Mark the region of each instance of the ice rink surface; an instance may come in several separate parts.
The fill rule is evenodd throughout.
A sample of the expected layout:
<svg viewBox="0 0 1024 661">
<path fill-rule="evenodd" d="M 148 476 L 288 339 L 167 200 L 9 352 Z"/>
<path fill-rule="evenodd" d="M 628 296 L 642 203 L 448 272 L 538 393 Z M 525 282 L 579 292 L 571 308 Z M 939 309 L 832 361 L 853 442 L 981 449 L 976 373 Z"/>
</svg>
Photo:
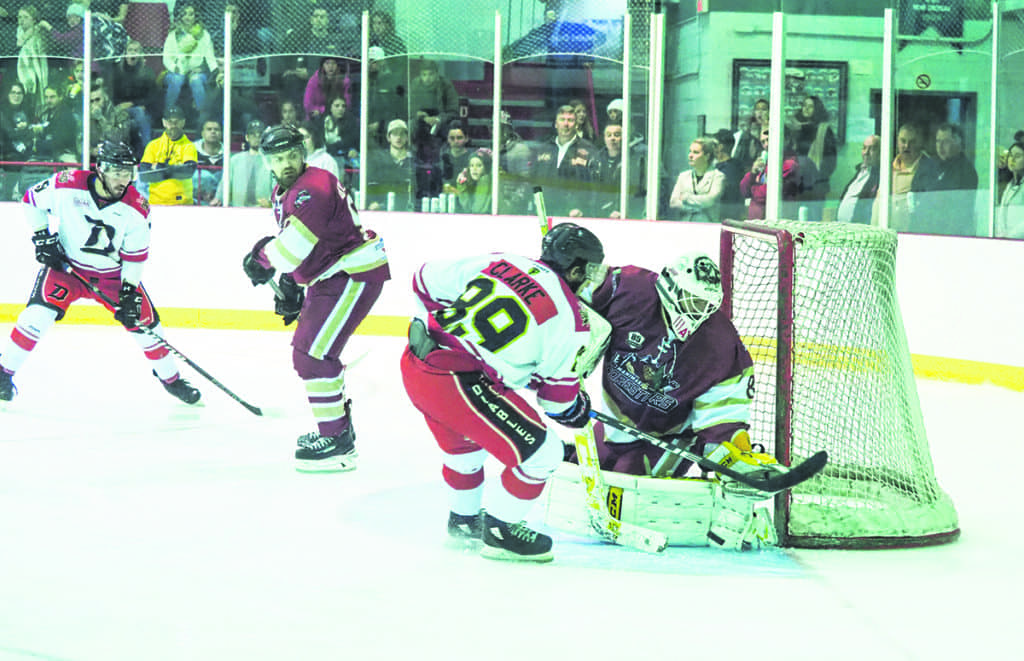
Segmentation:
<svg viewBox="0 0 1024 661">
<path fill-rule="evenodd" d="M 1023 394 L 995 387 L 918 381 L 937 477 L 958 508 L 963 537 L 952 545 L 924 549 L 862 552 L 782 550 L 748 553 L 673 548 L 660 557 L 556 535 L 555 561 L 547 566 L 491 562 L 447 544 L 437 451 L 422 420 L 406 399 L 398 370 L 402 339 L 356 336 L 345 352 L 360 455 L 360 469 L 346 474 L 299 474 L 293 468 L 294 439 L 313 428 L 301 385 L 291 370 L 288 333 L 170 329 L 168 341 L 246 400 L 264 409 L 264 418 L 254 416 L 186 367 L 182 372 L 203 391 L 203 407 L 187 407 L 163 392 L 133 341 L 116 327 L 56 326 L 14 379 L 20 394 L 0 414 L 0 660 L 86 661 L 395 659 L 499 661 L 693 659 L 783 660 L 1011 658 L 1018 654 L 1024 547 L 1018 512 Z"/>
</svg>

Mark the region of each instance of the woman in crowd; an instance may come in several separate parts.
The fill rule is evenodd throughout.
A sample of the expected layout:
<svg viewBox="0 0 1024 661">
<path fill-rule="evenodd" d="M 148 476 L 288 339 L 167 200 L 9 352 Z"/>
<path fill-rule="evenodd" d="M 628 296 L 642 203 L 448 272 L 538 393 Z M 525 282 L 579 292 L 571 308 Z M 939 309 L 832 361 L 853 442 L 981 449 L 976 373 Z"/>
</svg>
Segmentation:
<svg viewBox="0 0 1024 661">
<path fill-rule="evenodd" d="M 334 57 L 323 57 L 319 66 L 310 78 L 306 86 L 303 103 L 306 114 L 309 119 L 318 119 L 327 112 L 328 102 L 337 97 L 345 98 L 346 88 L 345 77 L 341 70 L 340 61 Z"/>
<path fill-rule="evenodd" d="M 163 63 L 165 70 L 163 82 L 166 87 L 165 108 L 177 105 L 181 91 L 186 82 L 191 90 L 194 105 L 197 113 L 204 108 L 208 75 L 219 69 L 210 34 L 198 20 L 196 6 L 187 4 L 178 7 L 179 19 L 167 35 L 163 52 Z"/>
<path fill-rule="evenodd" d="M 31 128 L 31 121 L 34 116 L 34 106 L 26 97 L 25 85 L 16 81 L 11 83 L 0 104 L 0 151 L 5 161 L 27 161 L 31 156 L 33 145 L 33 132 Z M 22 165 L 8 165 L 3 167 L 6 173 L 3 184 L 2 200 L 10 200 L 14 195 L 14 188 L 22 168 Z"/>
<path fill-rule="evenodd" d="M 491 181 L 491 170 L 492 162 L 491 151 L 487 149 L 479 149 L 470 156 L 467 168 L 462 171 L 457 179 L 456 185 L 458 193 L 459 208 L 462 213 L 485 214 L 490 214 L 492 206 Z"/>
<path fill-rule="evenodd" d="M 994 236 L 998 237 L 1024 239 L 1024 142 L 1019 141 L 1011 145 L 1006 155 L 1006 165 L 1011 177 L 1002 193 L 996 213 Z"/>
<path fill-rule="evenodd" d="M 764 156 L 755 160 L 750 170 L 743 178 L 740 183 L 740 190 L 744 198 L 749 198 L 748 219 L 764 219 L 766 212 L 767 189 L 766 176 L 766 164 Z M 782 167 L 782 200 L 796 200 L 799 193 L 799 166 L 795 154 L 784 155 Z M 764 152 L 768 151 L 769 137 L 769 130 L 763 129 L 761 135 L 761 141 Z"/>
<path fill-rule="evenodd" d="M 294 126 L 298 126 L 300 122 L 298 110 L 296 103 L 291 100 L 286 99 L 281 101 L 279 106 L 280 122 L 283 125 Z"/>
<path fill-rule="evenodd" d="M 724 189 L 725 177 L 723 173 L 714 167 L 714 154 L 717 147 L 716 141 L 709 137 L 699 137 L 692 142 L 689 148 L 688 159 L 691 169 L 683 172 L 679 175 L 670 197 L 669 207 L 680 210 L 679 220 L 707 222 L 719 222 L 721 197 Z"/>
<path fill-rule="evenodd" d="M 21 81 L 26 98 L 33 107 L 41 104 L 43 91 L 48 83 L 48 70 L 47 49 L 50 35 L 47 24 L 40 25 L 39 13 L 35 5 L 24 5 L 17 11 L 17 20 L 16 41 L 18 49 L 17 62 L 17 79 Z"/>
<path fill-rule="evenodd" d="M 341 181 L 341 174 L 336 159 L 327 153 L 325 146 L 321 125 L 314 121 L 307 121 L 298 125 L 298 129 L 302 136 L 306 152 L 306 164 L 323 169 L 330 172 Z"/>
<path fill-rule="evenodd" d="M 323 128 L 324 140 L 328 154 L 336 158 L 349 159 L 357 158 L 359 154 L 359 125 L 354 115 L 347 112 L 347 104 L 343 96 L 335 96 L 329 100 L 329 111 L 323 118 L 321 124 Z"/>
<path fill-rule="evenodd" d="M 821 98 L 815 95 L 810 95 L 805 98 L 801 106 L 787 124 L 792 134 L 797 155 L 807 157 L 817 169 L 817 178 L 812 189 L 804 192 L 805 199 L 824 200 L 829 190 L 829 179 L 836 168 L 837 160 L 837 140 L 829 124 L 829 114 Z"/>
<path fill-rule="evenodd" d="M 471 144 L 466 123 L 460 119 L 454 119 L 448 124 L 446 137 L 447 141 L 441 151 L 443 192 L 452 194 L 456 193 L 456 179 L 467 167 L 472 152 L 470 148 Z"/>
</svg>

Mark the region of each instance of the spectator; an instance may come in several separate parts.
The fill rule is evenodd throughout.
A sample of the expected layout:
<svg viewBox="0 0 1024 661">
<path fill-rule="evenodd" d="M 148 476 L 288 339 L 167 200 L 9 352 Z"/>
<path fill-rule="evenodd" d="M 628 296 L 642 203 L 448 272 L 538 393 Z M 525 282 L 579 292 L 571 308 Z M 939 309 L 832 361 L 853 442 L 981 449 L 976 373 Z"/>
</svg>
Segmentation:
<svg viewBox="0 0 1024 661">
<path fill-rule="evenodd" d="M 578 217 L 583 215 L 576 198 L 585 190 L 590 179 L 588 165 L 596 150 L 593 144 L 577 135 L 575 110 L 570 105 L 563 105 L 556 110 L 555 135 L 538 145 L 531 175 L 534 184 L 543 186 L 548 213 L 552 215 Z"/>
<path fill-rule="evenodd" d="M 193 143 L 197 152 L 197 168 L 193 178 L 194 196 L 198 205 L 211 205 L 221 181 L 223 172 L 222 168 L 224 157 L 223 132 L 220 120 L 210 118 L 201 123 L 201 138 Z"/>
<path fill-rule="evenodd" d="M 994 232 L 994 237 L 1024 239 L 1024 142 L 1017 141 L 1007 150 L 1006 167 L 1012 177 L 1003 191 L 996 212 Z"/>
<path fill-rule="evenodd" d="M 105 141 L 116 143 L 130 144 L 131 122 L 128 112 L 113 105 L 101 81 L 96 81 L 90 94 L 90 156 L 94 158 L 100 145 Z"/>
<path fill-rule="evenodd" d="M 339 95 L 330 99 L 330 111 L 322 120 L 323 131 L 327 152 L 336 159 L 340 158 L 344 162 L 358 157 L 359 137 L 359 126 L 355 116 L 347 112 L 347 104 L 344 98 Z"/>
<path fill-rule="evenodd" d="M 746 219 L 747 215 L 743 197 L 739 186 L 745 171 L 740 161 L 732 156 L 735 145 L 735 140 L 733 132 L 727 129 L 721 129 L 714 134 L 717 145 L 715 153 L 715 166 L 724 176 L 720 206 L 720 214 L 723 219 Z"/>
<path fill-rule="evenodd" d="M 280 101 L 279 108 L 280 124 L 288 126 L 298 126 L 300 122 L 298 108 L 295 102 L 287 99 Z"/>
<path fill-rule="evenodd" d="M 502 110 L 499 116 L 500 143 L 499 166 L 501 172 L 499 200 L 499 212 L 505 214 L 529 214 L 529 202 L 532 198 L 532 187 L 530 183 L 530 174 L 533 156 L 532 150 L 515 130 L 509 112 Z"/>
<path fill-rule="evenodd" d="M 162 121 L 165 132 L 147 145 L 139 166 L 139 181 L 148 188 L 148 198 L 152 205 L 189 205 L 194 204 L 192 180 L 197 165 L 198 155 L 194 145 L 184 133 L 185 120 L 185 112 L 179 106 L 171 106 L 165 109 Z"/>
<path fill-rule="evenodd" d="M 469 159 L 472 154 L 468 132 L 468 128 L 463 120 L 455 119 L 448 123 L 446 136 L 447 144 L 442 147 L 441 153 L 443 192 L 448 193 L 456 193 L 456 179 L 468 166 Z"/>
<path fill-rule="evenodd" d="M 929 160 L 929 156 L 923 151 L 923 137 L 920 129 L 916 124 L 907 123 L 900 127 L 897 136 L 897 155 L 892 163 L 891 207 L 888 227 L 897 231 L 907 231 L 910 227 L 909 195 L 914 177 L 922 162 Z M 872 225 L 879 224 L 881 201 L 877 195 L 872 207 Z"/>
<path fill-rule="evenodd" d="M 368 158 L 367 208 L 373 210 L 384 209 L 400 211 L 413 210 L 413 157 L 408 148 L 408 127 L 405 121 L 396 118 L 390 122 L 386 133 L 389 145 L 388 149 L 372 151 Z M 389 193 L 394 194 L 394 209 L 388 206 Z"/>
<path fill-rule="evenodd" d="M 442 170 L 440 156 L 442 139 L 441 132 L 450 120 L 457 117 L 459 98 L 453 84 L 439 73 L 438 62 L 431 60 L 420 60 L 418 76 L 410 82 L 409 108 L 411 113 L 412 139 L 416 152 L 417 174 L 417 197 L 434 197 L 440 193 L 442 186 Z"/>
<path fill-rule="evenodd" d="M 132 126 L 132 139 L 130 143 L 134 153 L 141 153 L 146 145 L 152 140 L 152 119 L 150 108 L 154 102 L 157 88 L 154 72 L 145 64 L 142 45 L 132 38 L 127 43 L 125 55 L 109 68 L 107 77 L 110 82 L 110 98 L 115 105 L 129 114 Z"/>
<path fill-rule="evenodd" d="M 769 116 L 770 106 L 768 101 L 762 98 L 755 101 L 751 115 L 746 121 L 741 123 L 740 127 L 734 134 L 734 146 L 731 158 L 735 158 L 745 171 L 749 170 L 757 158 L 765 158 L 761 144 L 760 137 L 762 130 L 767 130 L 769 125 Z"/>
<path fill-rule="evenodd" d="M 85 6 L 73 2 L 66 8 L 66 19 L 69 30 L 63 31 L 58 31 L 50 26 L 49 22 L 40 19 L 38 25 L 48 31 L 51 45 L 51 54 L 79 58 L 83 57 L 84 33 L 84 26 L 83 21 L 85 13 Z"/>
<path fill-rule="evenodd" d="M 387 56 L 401 55 L 407 53 L 405 42 L 396 34 L 394 20 L 391 14 L 380 10 L 376 10 L 371 13 L 370 20 L 370 34 L 369 45 L 380 47 Z"/>
<path fill-rule="evenodd" d="M 589 119 L 589 113 L 586 104 L 582 100 L 574 99 L 567 104 L 573 106 L 576 117 L 576 129 L 577 135 L 592 143 L 596 143 L 596 134 L 594 128 Z"/>
<path fill-rule="evenodd" d="M 491 151 L 487 149 L 479 149 L 470 156 L 467 167 L 457 176 L 456 183 L 459 206 L 461 213 L 490 214 L 492 207 L 492 179 L 491 175 L 492 157 Z"/>
<path fill-rule="evenodd" d="M 310 78 L 305 88 L 303 103 L 307 118 L 318 119 L 325 113 L 328 100 L 340 97 L 344 99 L 346 94 L 346 81 L 341 72 L 339 59 L 334 57 L 323 57 L 317 70 Z"/>
<path fill-rule="evenodd" d="M 39 13 L 35 5 L 24 5 L 18 10 L 17 19 L 16 43 L 18 48 L 17 65 L 17 77 L 23 86 L 25 97 L 32 107 L 40 105 L 43 91 L 47 84 L 49 76 L 47 54 L 49 30 L 39 24 Z"/>
<path fill-rule="evenodd" d="M 616 98 L 609 103 L 606 109 L 606 113 L 610 124 L 622 124 L 624 108 L 624 104 L 622 98 Z"/>
<path fill-rule="evenodd" d="M 2 150 L 3 160 L 25 162 L 31 158 L 33 139 L 33 132 L 30 125 L 34 112 L 32 103 L 26 99 L 25 86 L 16 81 L 9 86 L 3 101 L 0 105 L 0 138 L 2 138 Z M 10 200 L 14 198 L 16 185 L 22 169 L 22 165 L 8 165 L 4 167 L 6 174 L 3 181 L 3 200 Z"/>
<path fill-rule="evenodd" d="M 322 126 L 318 122 L 307 121 L 298 125 L 298 129 L 303 138 L 303 143 L 306 150 L 306 157 L 305 161 L 308 166 L 317 167 L 328 171 L 341 181 L 341 177 L 338 164 L 334 157 L 327 153 L 324 140 Z"/>
<path fill-rule="evenodd" d="M 846 185 L 841 193 L 836 218 L 838 222 L 849 222 L 867 224 L 871 222 L 871 207 L 878 190 L 880 177 L 880 137 L 875 134 L 866 138 L 862 146 L 862 162 L 857 166 L 855 175 Z"/>
<path fill-rule="evenodd" d="M 793 137 L 793 146 L 798 157 L 805 157 L 811 161 L 817 174 L 814 180 L 810 180 L 809 167 L 802 167 L 804 183 L 801 199 L 811 202 L 811 216 L 820 220 L 822 215 L 823 203 L 830 189 L 829 180 L 837 165 L 837 141 L 829 123 L 829 114 L 819 96 L 811 95 L 805 98 L 800 108 L 787 123 Z"/>
<path fill-rule="evenodd" d="M 274 181 L 271 173 L 259 152 L 259 140 L 267 126 L 260 120 L 256 119 L 247 124 L 245 139 L 247 150 L 230 156 L 230 202 L 231 206 L 263 207 L 270 208 Z M 219 183 L 215 197 L 210 204 L 214 206 L 223 206 L 224 180 Z"/>
<path fill-rule="evenodd" d="M 319 56 L 324 58 L 341 54 L 351 54 L 354 44 L 344 42 L 338 33 L 330 30 L 327 10 L 322 7 L 314 7 L 311 12 L 308 25 L 288 30 L 283 41 L 285 52 L 297 55 L 288 61 L 281 75 L 282 90 L 285 97 L 299 102 L 303 102 L 303 94 L 309 90 L 310 76 L 307 64 L 310 60 L 309 56 Z M 325 90 L 320 98 L 320 108 L 317 114 L 324 114 L 323 103 L 335 90 Z M 308 106 L 306 110 L 308 116 L 313 117 Z M 338 60 L 332 57 L 336 65 Z M 323 67 L 323 59 L 319 66 Z"/>
<path fill-rule="evenodd" d="M 680 210 L 679 219 L 696 222 L 718 222 L 720 218 L 720 202 L 723 191 L 725 175 L 714 167 L 714 155 L 717 145 L 713 138 L 699 137 L 694 140 L 689 147 L 688 158 L 690 169 L 680 174 L 671 193 L 669 207 Z"/>
<path fill-rule="evenodd" d="M 741 194 L 746 198 L 750 198 L 747 215 L 748 219 L 765 219 L 767 191 L 765 157 L 758 157 L 747 174 L 746 173 L 740 183 Z M 782 173 L 782 200 L 795 200 L 799 192 L 799 165 L 794 153 L 789 152 L 783 156 Z M 761 133 L 762 152 L 767 152 L 769 137 L 769 129 L 763 129 Z"/>
<path fill-rule="evenodd" d="M 617 219 L 627 217 L 620 208 L 622 169 L 623 139 L 622 126 L 611 120 L 605 127 L 603 135 L 604 147 L 597 151 L 588 164 L 589 179 L 592 183 L 594 192 L 591 215 Z M 628 190 L 629 216 L 635 216 L 641 212 L 643 182 L 645 175 L 645 163 L 638 153 L 630 153 L 629 175 L 631 183 Z"/>
<path fill-rule="evenodd" d="M 36 123 L 31 126 L 34 136 L 33 160 L 47 162 L 64 162 L 68 163 L 81 162 L 77 155 L 78 149 L 75 132 L 75 122 L 70 112 L 61 102 L 60 96 L 54 86 L 48 86 L 44 89 L 42 110 L 38 115 Z"/>
<path fill-rule="evenodd" d="M 974 167 L 963 153 L 963 131 L 958 125 L 947 123 L 937 129 L 935 138 L 936 158 L 923 161 L 913 177 L 909 199 L 911 230 L 922 233 L 973 236 L 976 232 L 975 206 L 978 176 Z"/>
<path fill-rule="evenodd" d="M 182 88 L 187 82 L 192 94 L 194 106 L 197 112 L 203 111 L 206 98 L 206 86 L 209 74 L 218 70 L 218 65 L 209 33 L 197 19 L 195 5 L 187 4 L 178 7 L 179 19 L 167 35 L 163 49 L 164 83 L 166 87 L 165 108 L 177 105 Z"/>
<path fill-rule="evenodd" d="M 393 70 L 391 65 L 396 58 L 386 58 L 383 49 L 378 46 L 371 46 L 368 51 L 369 92 L 368 107 L 369 118 L 368 131 L 370 142 L 380 146 L 387 146 L 386 128 L 393 119 L 408 117 L 407 83 L 404 76 Z"/>
</svg>

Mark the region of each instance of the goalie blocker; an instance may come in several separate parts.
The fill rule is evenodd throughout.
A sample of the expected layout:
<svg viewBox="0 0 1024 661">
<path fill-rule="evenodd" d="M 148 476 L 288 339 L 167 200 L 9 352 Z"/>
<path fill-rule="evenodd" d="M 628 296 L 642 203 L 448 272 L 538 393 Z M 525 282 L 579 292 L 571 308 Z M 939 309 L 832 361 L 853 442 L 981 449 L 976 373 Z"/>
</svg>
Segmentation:
<svg viewBox="0 0 1024 661">
<path fill-rule="evenodd" d="M 666 534 L 670 546 L 712 547 L 741 550 L 754 549 L 775 545 L 777 540 L 770 509 L 773 501 L 726 492 L 718 481 L 700 478 L 665 479 L 636 476 L 603 470 L 605 485 L 600 497 L 607 503 L 610 514 L 620 521 Z M 549 482 L 542 499 L 545 525 L 580 536 L 593 537 L 594 533 L 584 501 L 586 494 L 579 465 L 563 463 Z"/>
</svg>

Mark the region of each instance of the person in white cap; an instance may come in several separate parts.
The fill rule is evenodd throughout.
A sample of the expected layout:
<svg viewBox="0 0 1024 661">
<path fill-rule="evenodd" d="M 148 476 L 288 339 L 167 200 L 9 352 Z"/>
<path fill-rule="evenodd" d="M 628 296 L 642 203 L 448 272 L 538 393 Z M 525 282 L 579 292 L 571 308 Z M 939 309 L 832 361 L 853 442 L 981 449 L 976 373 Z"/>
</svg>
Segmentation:
<svg viewBox="0 0 1024 661">
<path fill-rule="evenodd" d="M 370 153 L 367 166 L 367 205 L 370 210 L 388 209 L 389 194 L 393 193 L 394 207 L 388 210 L 406 211 L 411 209 L 414 192 L 413 185 L 413 154 L 408 150 L 409 138 L 408 124 L 403 120 L 395 119 L 390 121 L 387 132 L 388 148 L 383 150 L 375 150 Z"/>
</svg>

